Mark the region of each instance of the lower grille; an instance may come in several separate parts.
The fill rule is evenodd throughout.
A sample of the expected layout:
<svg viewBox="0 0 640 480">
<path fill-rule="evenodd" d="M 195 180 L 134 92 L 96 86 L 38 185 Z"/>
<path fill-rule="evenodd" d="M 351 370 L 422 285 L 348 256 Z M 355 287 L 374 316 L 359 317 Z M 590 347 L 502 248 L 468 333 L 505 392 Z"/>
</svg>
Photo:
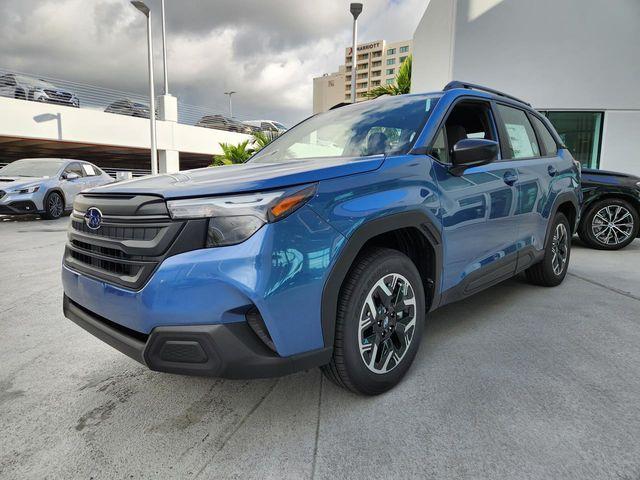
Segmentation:
<svg viewBox="0 0 640 480">
<path fill-rule="evenodd" d="M 141 267 L 137 265 L 120 263 L 116 261 L 108 260 L 99 258 L 83 253 L 72 250 L 70 252 L 71 257 L 84 264 L 109 273 L 114 275 L 133 276 L 137 275 Z"/>
</svg>

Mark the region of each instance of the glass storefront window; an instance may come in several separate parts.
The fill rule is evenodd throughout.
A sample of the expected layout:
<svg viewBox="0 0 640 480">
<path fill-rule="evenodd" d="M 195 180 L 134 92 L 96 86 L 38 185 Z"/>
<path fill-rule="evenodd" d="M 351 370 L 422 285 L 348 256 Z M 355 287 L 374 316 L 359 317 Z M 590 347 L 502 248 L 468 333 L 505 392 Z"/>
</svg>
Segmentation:
<svg viewBox="0 0 640 480">
<path fill-rule="evenodd" d="M 590 168 L 599 168 L 601 139 L 602 135 L 603 112 L 572 111 L 544 111 L 543 114 L 548 118 L 575 159 L 579 161 L 583 167 Z"/>
</svg>

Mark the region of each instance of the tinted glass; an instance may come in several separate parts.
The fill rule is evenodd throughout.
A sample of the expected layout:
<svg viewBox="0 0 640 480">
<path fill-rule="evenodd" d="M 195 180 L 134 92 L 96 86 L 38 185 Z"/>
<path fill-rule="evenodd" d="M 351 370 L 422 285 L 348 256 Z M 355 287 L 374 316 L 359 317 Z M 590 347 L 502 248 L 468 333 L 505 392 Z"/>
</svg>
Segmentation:
<svg viewBox="0 0 640 480">
<path fill-rule="evenodd" d="M 555 141 L 552 135 L 542 121 L 535 116 L 531 116 L 532 121 L 536 128 L 542 145 L 543 154 L 549 156 L 557 154 L 557 146 Z"/>
<path fill-rule="evenodd" d="M 26 159 L 18 160 L 0 169 L 0 176 L 11 176 L 34 177 L 48 177 L 56 175 L 62 166 L 63 161 L 59 159 L 50 159 Z"/>
<path fill-rule="evenodd" d="M 68 173 L 72 172 L 76 174 L 80 177 L 81 177 L 85 176 L 84 171 L 82 167 L 79 163 L 73 163 L 71 164 L 65 168 L 65 172 Z"/>
<path fill-rule="evenodd" d="M 575 159 L 579 161 L 584 167 L 591 168 L 598 168 L 599 162 L 601 139 L 601 132 L 603 112 L 564 112 L 547 112 L 547 117 L 556 130 L 565 146 L 567 147 Z"/>
<path fill-rule="evenodd" d="M 431 149 L 431 154 L 434 158 L 443 163 L 449 163 L 448 149 L 447 148 L 445 135 L 443 129 L 440 129 L 439 133 L 436 136 L 433 145 Z"/>
<path fill-rule="evenodd" d="M 337 157 L 355 157 L 394 153 L 406 153 L 425 123 L 440 97 L 436 95 L 402 95 L 368 101 L 346 106 L 316 115 L 289 130 L 255 155 L 250 161 L 269 163 L 290 161 L 308 158 Z"/>
<path fill-rule="evenodd" d="M 497 108 L 504 123 L 508 137 L 509 150 L 508 157 L 515 159 L 537 157 L 541 155 L 533 128 L 524 111 L 503 105 L 498 104 Z"/>
</svg>

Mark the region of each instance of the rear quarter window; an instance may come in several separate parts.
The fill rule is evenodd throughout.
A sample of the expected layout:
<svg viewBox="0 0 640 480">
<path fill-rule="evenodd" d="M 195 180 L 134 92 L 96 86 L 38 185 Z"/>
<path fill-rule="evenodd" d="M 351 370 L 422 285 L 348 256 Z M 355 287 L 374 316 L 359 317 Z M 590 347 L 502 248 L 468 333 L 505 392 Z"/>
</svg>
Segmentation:
<svg viewBox="0 0 640 480">
<path fill-rule="evenodd" d="M 556 155 L 558 150 L 556 142 L 554 138 L 550 132 L 545 124 L 538 118 L 532 115 L 531 118 L 534 125 L 538 133 L 541 144 L 541 148 L 545 156 L 549 156 Z"/>
</svg>

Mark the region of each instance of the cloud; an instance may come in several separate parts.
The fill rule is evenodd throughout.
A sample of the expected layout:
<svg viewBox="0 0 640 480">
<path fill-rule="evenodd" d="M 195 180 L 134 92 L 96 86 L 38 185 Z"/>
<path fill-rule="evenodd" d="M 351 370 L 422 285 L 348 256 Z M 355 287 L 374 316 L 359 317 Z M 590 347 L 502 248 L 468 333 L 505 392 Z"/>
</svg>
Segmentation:
<svg viewBox="0 0 640 480">
<path fill-rule="evenodd" d="M 312 113 L 312 78 L 336 69 L 343 60 L 344 48 L 350 43 L 351 21 L 347 1 L 233 0 L 166 0 L 170 89 L 182 102 L 210 107 L 212 111 L 226 112 L 227 99 L 222 92 L 232 88 L 238 92 L 234 97 L 234 113 L 241 117 L 272 118 L 289 123 L 296 122 Z M 126 0 L 3 0 L 0 9 L 0 67 L 142 94 L 146 91 L 146 56 L 145 25 L 142 16 Z M 380 39 L 392 41 L 410 37 L 426 7 L 427 0 L 365 0 L 364 11 L 359 21 L 361 41 Z M 147 0 L 154 14 L 154 40 L 157 86 L 161 85 L 160 27 L 158 22 L 159 0 Z"/>
</svg>

